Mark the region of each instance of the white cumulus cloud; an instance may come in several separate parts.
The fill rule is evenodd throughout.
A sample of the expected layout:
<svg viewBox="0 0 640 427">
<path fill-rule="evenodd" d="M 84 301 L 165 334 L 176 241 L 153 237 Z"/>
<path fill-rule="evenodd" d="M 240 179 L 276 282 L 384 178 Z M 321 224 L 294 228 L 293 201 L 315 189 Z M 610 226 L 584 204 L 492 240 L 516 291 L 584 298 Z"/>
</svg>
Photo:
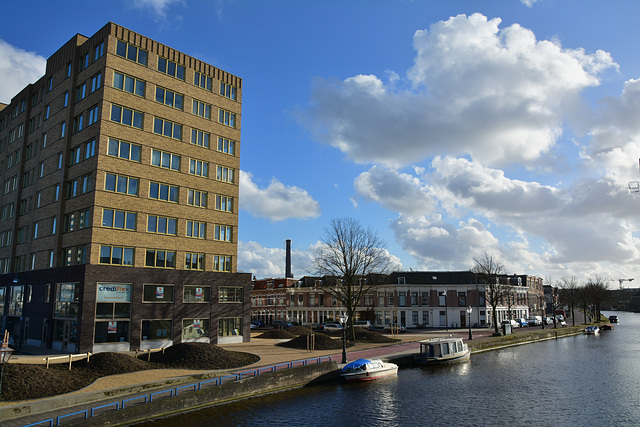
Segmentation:
<svg viewBox="0 0 640 427">
<path fill-rule="evenodd" d="M 27 85 L 36 81 L 44 75 L 46 64 L 46 59 L 34 53 L 25 51 L 15 47 L 0 39 L 0 101 L 8 105 L 13 97 Z"/>
<path fill-rule="evenodd" d="M 274 177 L 266 188 L 261 188 L 252 180 L 253 176 L 250 172 L 240 171 L 240 197 L 241 203 L 240 207 L 255 216 L 269 219 L 273 221 L 280 221 L 292 218 L 302 219 L 318 217 L 320 214 L 320 208 L 319 203 L 310 196 L 307 191 L 295 186 L 286 186 Z"/>
<path fill-rule="evenodd" d="M 395 80 L 386 84 L 375 75 L 359 75 L 340 81 L 317 80 L 305 119 L 317 138 L 341 150 L 352 160 L 362 163 L 372 162 L 391 167 L 405 166 L 435 155 L 469 156 L 486 164 L 498 165 L 535 159 L 550 149 L 563 132 L 562 117 L 565 109 L 576 101 L 582 90 L 599 84 L 599 73 L 618 66 L 608 53 L 600 51 L 590 54 L 581 49 L 567 49 L 552 41 L 537 40 L 533 32 L 516 24 L 500 29 L 501 20 L 475 14 L 470 16 L 460 15 L 431 25 L 429 29 L 417 31 L 414 36 L 415 63 L 407 72 L 405 88 Z"/>
</svg>

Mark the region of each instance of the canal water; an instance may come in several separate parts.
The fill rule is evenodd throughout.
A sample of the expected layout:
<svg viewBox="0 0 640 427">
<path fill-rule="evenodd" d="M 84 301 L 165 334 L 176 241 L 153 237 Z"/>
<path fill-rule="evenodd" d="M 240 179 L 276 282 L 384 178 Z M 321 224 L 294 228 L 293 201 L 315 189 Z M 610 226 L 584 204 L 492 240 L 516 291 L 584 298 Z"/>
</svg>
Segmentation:
<svg viewBox="0 0 640 427">
<path fill-rule="evenodd" d="M 401 369 L 397 377 L 366 383 L 335 382 L 278 393 L 147 422 L 141 425 L 158 427 L 230 425 L 239 426 L 410 426 L 434 425 L 443 426 L 485 426 L 490 425 L 513 426 L 640 426 L 640 314 L 616 312 L 621 321 L 613 331 L 602 331 L 599 336 L 582 335 L 476 354 L 467 363 L 441 367 L 417 367 Z"/>
</svg>

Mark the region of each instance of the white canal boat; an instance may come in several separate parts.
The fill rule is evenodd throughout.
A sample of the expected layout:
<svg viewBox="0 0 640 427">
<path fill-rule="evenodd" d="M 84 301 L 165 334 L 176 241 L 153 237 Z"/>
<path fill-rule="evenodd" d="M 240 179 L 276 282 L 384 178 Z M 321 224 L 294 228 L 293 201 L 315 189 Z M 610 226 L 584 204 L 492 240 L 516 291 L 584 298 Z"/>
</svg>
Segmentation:
<svg viewBox="0 0 640 427">
<path fill-rule="evenodd" d="M 390 376 L 397 375 L 398 365 L 388 362 L 384 362 L 378 359 L 359 359 L 345 365 L 340 371 L 340 376 L 348 381 L 368 381 Z"/>
<path fill-rule="evenodd" d="M 420 353 L 414 356 L 418 363 L 430 365 L 463 362 L 470 359 L 471 352 L 467 345 L 463 342 L 462 338 L 450 337 L 439 337 L 420 341 Z"/>
</svg>

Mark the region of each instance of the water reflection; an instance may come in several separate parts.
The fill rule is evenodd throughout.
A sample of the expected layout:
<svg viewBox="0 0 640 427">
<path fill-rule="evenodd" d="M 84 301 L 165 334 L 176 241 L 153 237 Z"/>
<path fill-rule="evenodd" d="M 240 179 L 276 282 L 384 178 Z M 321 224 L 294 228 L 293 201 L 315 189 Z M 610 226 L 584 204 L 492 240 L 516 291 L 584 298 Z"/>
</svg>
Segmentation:
<svg viewBox="0 0 640 427">
<path fill-rule="evenodd" d="M 401 369 L 397 377 L 366 383 L 330 383 L 256 398 L 146 423 L 155 426 L 263 425 L 384 426 L 398 426 L 435 424 L 440 426 L 493 425 L 538 426 L 563 425 L 639 425 L 640 418 L 640 314 L 617 313 L 622 321 L 613 331 L 604 331 L 598 336 L 582 335 L 472 355 L 471 362 L 454 365 Z"/>
</svg>

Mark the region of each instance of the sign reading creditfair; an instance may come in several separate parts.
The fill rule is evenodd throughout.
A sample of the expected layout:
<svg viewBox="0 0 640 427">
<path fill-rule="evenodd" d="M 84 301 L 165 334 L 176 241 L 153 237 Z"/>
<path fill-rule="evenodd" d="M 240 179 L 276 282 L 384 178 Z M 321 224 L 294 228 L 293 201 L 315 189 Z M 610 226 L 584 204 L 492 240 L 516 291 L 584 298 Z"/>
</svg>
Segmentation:
<svg viewBox="0 0 640 427">
<path fill-rule="evenodd" d="M 98 283 L 97 302 L 131 302 L 131 284 L 120 284 L 102 283 Z"/>
</svg>

